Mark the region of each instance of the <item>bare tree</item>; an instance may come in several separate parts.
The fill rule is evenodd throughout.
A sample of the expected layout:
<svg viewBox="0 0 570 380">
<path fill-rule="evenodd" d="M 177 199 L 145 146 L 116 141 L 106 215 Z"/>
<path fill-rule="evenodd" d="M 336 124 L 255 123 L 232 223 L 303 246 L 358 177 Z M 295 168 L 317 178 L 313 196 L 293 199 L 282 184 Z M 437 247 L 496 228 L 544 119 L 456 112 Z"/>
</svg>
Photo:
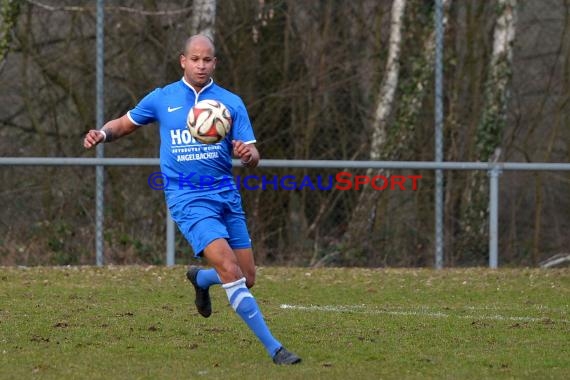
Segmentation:
<svg viewBox="0 0 570 380">
<path fill-rule="evenodd" d="M 435 47 L 435 33 L 433 21 L 424 30 L 423 49 L 419 56 L 406 58 L 412 68 L 412 75 L 399 83 L 400 103 L 396 112 L 391 121 L 389 119 L 395 99 L 395 92 L 398 81 L 400 62 L 400 52 L 402 41 L 403 16 L 406 3 L 395 1 L 393 5 L 388 58 L 373 120 L 374 130 L 370 147 L 370 160 L 399 160 L 408 158 L 411 143 L 415 134 L 419 114 L 422 108 L 429 84 L 433 75 Z M 359 245 L 359 251 L 363 248 L 362 234 L 369 235 L 372 231 L 377 218 L 380 197 L 382 193 L 370 187 L 363 188 L 357 203 L 352 213 L 345 238 L 349 246 Z M 446 23 L 451 0 L 444 0 L 444 23 Z M 368 170 L 367 176 L 388 172 Z M 378 251 L 376 246 L 374 251 Z"/>
<path fill-rule="evenodd" d="M 403 18 L 406 5 L 406 0 L 395 0 L 392 5 L 391 18 L 391 23 L 388 56 L 385 69 L 385 75 L 381 85 L 376 109 L 372 125 L 373 131 L 370 152 L 370 160 L 380 160 L 382 149 L 386 143 L 388 120 L 392 110 L 396 90 L 398 83 L 400 64 L 400 55 L 402 40 Z"/>
<path fill-rule="evenodd" d="M 482 116 L 478 127 L 475 141 L 477 161 L 499 160 L 500 148 L 506 124 L 506 113 L 508 86 L 512 71 L 513 45 L 515 36 L 516 10 L 516 0 L 498 0 L 497 17 L 494 29 L 493 40 L 493 48 L 489 64 L 488 77 L 485 84 L 484 103 Z M 476 260 L 480 257 L 484 257 L 487 252 L 488 230 L 488 182 L 486 178 L 486 173 L 474 172 L 470 176 L 469 184 L 465 190 L 464 209 L 462 220 L 462 235 L 459 247 L 464 255 L 471 256 Z"/>
<path fill-rule="evenodd" d="M 204 34 L 214 40 L 214 33 L 216 14 L 216 10 L 217 0 L 193 0 L 193 7 L 191 23 L 191 34 Z"/>
<path fill-rule="evenodd" d="M 392 4 L 388 55 L 385 67 L 384 74 L 377 99 L 376 109 L 372 123 L 372 139 L 370 146 L 369 159 L 374 160 L 381 160 L 387 144 L 388 127 L 396 91 L 398 84 L 400 65 L 400 56 L 402 41 L 403 19 L 406 6 L 406 0 L 395 0 Z M 344 239 L 350 240 L 360 236 L 364 230 L 367 234 L 371 231 L 376 215 L 377 201 L 380 193 L 367 186 L 362 192 L 352 214 L 348 232 Z M 366 172 L 369 177 L 373 175 L 374 171 L 370 169 Z"/>
</svg>

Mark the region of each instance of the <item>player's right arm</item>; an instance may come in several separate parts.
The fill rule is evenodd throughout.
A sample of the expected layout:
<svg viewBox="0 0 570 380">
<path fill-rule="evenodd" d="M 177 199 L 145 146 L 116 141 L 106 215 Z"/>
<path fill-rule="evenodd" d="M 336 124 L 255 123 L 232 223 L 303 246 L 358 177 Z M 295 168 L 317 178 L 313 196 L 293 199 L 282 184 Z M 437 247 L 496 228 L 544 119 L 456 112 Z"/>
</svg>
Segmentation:
<svg viewBox="0 0 570 380">
<path fill-rule="evenodd" d="M 105 124 L 101 130 L 90 130 L 86 135 L 84 139 L 84 147 L 89 149 L 102 142 L 110 142 L 135 131 L 139 126 L 133 123 L 129 117 L 126 114 L 119 118 L 111 120 Z"/>
</svg>

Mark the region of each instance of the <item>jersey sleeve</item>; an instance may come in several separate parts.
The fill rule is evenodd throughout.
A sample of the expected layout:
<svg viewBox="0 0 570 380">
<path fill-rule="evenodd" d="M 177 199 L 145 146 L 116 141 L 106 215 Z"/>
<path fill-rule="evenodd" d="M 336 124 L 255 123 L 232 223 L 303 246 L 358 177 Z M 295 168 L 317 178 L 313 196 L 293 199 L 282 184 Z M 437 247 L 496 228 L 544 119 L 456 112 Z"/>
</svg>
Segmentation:
<svg viewBox="0 0 570 380">
<path fill-rule="evenodd" d="M 131 121 L 135 124 L 139 126 L 149 124 L 157 120 L 156 112 L 156 108 L 157 95 L 160 90 L 158 88 L 148 94 L 132 109 L 128 111 L 127 115 Z"/>
<path fill-rule="evenodd" d="M 256 140 L 251 122 L 246 108 L 242 100 L 240 100 L 236 106 L 235 112 L 232 116 L 232 120 L 231 137 L 234 140 L 240 140 L 246 143 L 255 143 Z"/>
</svg>

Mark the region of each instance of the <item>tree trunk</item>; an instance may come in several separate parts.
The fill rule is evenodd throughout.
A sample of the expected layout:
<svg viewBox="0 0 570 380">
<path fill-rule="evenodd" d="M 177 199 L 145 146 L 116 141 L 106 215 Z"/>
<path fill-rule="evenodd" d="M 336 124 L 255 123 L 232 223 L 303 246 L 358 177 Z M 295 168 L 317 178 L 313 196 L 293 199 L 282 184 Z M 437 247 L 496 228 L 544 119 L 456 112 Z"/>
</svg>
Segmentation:
<svg viewBox="0 0 570 380">
<path fill-rule="evenodd" d="M 496 151 L 495 161 L 499 158 L 498 153 L 506 123 L 506 112 L 508 88 L 508 84 L 512 71 L 512 59 L 513 43 L 515 35 L 516 7 L 516 0 L 498 0 L 498 15 L 494 30 L 493 49 L 489 67 L 489 73 L 485 86 L 485 103 L 483 107 L 483 114 L 477 130 L 476 139 L 476 150 L 477 160 L 483 162 L 491 160 Z M 486 173 L 472 172 L 469 178 L 464 201 L 464 210 L 461 222 L 462 228 L 459 247 L 461 255 L 474 264 L 487 255 L 488 243 L 488 183 Z"/>
<path fill-rule="evenodd" d="M 391 18 L 391 27 L 388 57 L 385 70 L 386 74 L 381 85 L 378 102 L 374 116 L 373 131 L 370 154 L 370 159 L 375 160 L 380 160 L 382 150 L 385 146 L 387 133 L 387 124 L 388 118 L 391 114 L 395 93 L 398 83 L 400 64 L 400 56 L 402 40 L 403 18 L 406 4 L 406 0 L 395 0 L 392 5 Z"/>
<path fill-rule="evenodd" d="M 213 40 L 215 35 L 216 4 L 217 0 L 194 0 L 191 23 L 191 34 L 202 34 L 208 36 Z"/>
<path fill-rule="evenodd" d="M 392 10 L 392 24 L 388 60 L 386 66 L 386 74 L 381 86 L 374 121 L 374 130 L 371 144 L 370 155 L 370 160 L 400 160 L 405 159 L 415 132 L 415 126 L 434 70 L 435 38 L 435 32 L 431 25 L 423 44 L 423 54 L 412 63 L 412 75 L 410 80 L 402 82 L 399 86 L 402 98 L 393 124 L 390 128 L 388 123 L 395 97 L 395 90 L 398 85 L 402 24 L 405 2 L 395 1 Z M 376 218 L 379 199 L 382 193 L 373 189 L 369 186 L 365 186 L 362 190 L 356 206 L 352 214 L 345 240 L 350 248 L 359 244 L 358 251 L 365 255 L 372 242 L 363 241 L 362 236 L 368 236 L 373 229 Z M 451 0 L 444 0 L 444 23 L 447 23 L 447 15 Z M 378 171 L 368 170 L 367 175 L 372 176 L 380 173 Z M 350 252 L 351 257 L 359 258 L 354 252 Z M 389 175 L 384 171 L 379 171 L 385 175 Z"/>
<path fill-rule="evenodd" d="M 369 155 L 371 160 L 381 160 L 387 140 L 388 118 L 390 117 L 398 84 L 400 65 L 400 56 L 402 41 L 403 19 L 406 4 L 406 0 L 395 0 L 392 5 L 391 14 L 391 24 L 388 56 L 385 68 L 385 73 L 378 97 L 378 102 L 374 116 L 372 138 Z M 378 192 L 363 190 L 352 214 L 345 239 L 352 247 L 357 241 L 361 242 L 362 235 L 368 236 L 375 219 Z M 372 170 L 366 171 L 369 176 L 373 174 Z"/>
</svg>

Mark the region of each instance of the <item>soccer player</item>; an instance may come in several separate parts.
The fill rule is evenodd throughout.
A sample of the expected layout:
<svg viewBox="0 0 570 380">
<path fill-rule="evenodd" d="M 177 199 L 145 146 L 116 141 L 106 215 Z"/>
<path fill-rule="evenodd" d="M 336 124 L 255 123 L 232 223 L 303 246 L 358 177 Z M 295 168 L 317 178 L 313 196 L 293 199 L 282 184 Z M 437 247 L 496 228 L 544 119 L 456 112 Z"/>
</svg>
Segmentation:
<svg viewBox="0 0 570 380">
<path fill-rule="evenodd" d="M 211 316 L 210 286 L 220 284 L 225 289 L 230 304 L 264 346 L 275 364 L 295 364 L 302 361 L 297 355 L 287 350 L 271 333 L 256 301 L 249 289 L 255 284 L 255 266 L 251 243 L 241 202 L 241 197 L 232 177 L 232 155 L 238 158 L 245 167 L 252 168 L 257 167 L 260 157 L 248 113 L 241 98 L 216 84 L 212 78 L 216 63 L 215 46 L 207 36 L 195 35 L 187 39 L 179 61 L 184 74 L 181 80 L 156 89 L 148 94 L 131 110 L 121 117 L 108 122 L 99 130 L 90 130 L 84 138 L 84 147 L 89 149 L 103 142 L 110 142 L 133 132 L 142 126 L 157 121 L 160 126 L 160 161 L 161 171 L 165 176 L 165 198 L 173 219 L 192 247 L 197 257 L 203 256 L 213 268 L 208 269 L 191 267 L 186 274 L 188 279 L 195 288 L 195 303 L 200 314 L 205 317 Z M 186 116 L 193 105 L 204 99 L 216 100 L 224 104 L 230 111 L 232 122 L 230 133 L 218 144 L 206 145 L 195 141 L 186 127 Z"/>
</svg>

